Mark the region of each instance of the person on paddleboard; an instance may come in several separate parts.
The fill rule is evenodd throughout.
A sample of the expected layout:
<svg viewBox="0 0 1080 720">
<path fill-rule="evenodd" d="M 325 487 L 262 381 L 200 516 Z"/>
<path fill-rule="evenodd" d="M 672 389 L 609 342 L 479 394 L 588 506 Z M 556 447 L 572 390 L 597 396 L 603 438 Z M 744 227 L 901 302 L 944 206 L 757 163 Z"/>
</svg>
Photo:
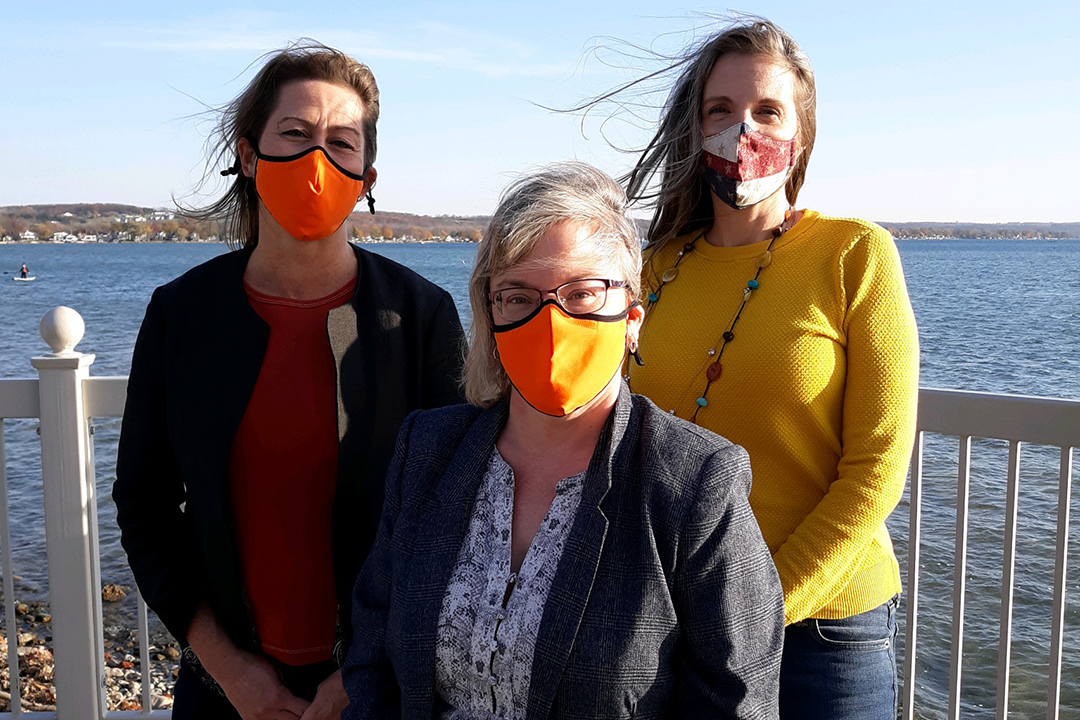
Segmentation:
<svg viewBox="0 0 1080 720">
<path fill-rule="evenodd" d="M 270 55 L 248 87 L 223 109 L 207 164 L 231 179 L 225 195 L 208 207 L 187 214 L 217 221 L 238 248 L 209 261 L 153 292 L 133 354 L 113 492 L 124 546 L 140 592 L 183 648 L 172 712 L 174 720 L 281 718 L 337 719 L 347 700 L 338 669 L 352 637 L 349 614 L 353 581 L 375 537 L 397 428 L 410 411 L 458 402 L 464 334 L 451 295 L 410 270 L 349 243 L 347 218 L 362 197 L 373 205 L 379 90 L 369 68 L 337 50 L 307 40 Z"/>
<path fill-rule="evenodd" d="M 25 278 L 24 279 L 28 277 L 28 270 L 27 266 L 24 262 L 21 266 L 20 274 L 21 278 Z"/>
</svg>

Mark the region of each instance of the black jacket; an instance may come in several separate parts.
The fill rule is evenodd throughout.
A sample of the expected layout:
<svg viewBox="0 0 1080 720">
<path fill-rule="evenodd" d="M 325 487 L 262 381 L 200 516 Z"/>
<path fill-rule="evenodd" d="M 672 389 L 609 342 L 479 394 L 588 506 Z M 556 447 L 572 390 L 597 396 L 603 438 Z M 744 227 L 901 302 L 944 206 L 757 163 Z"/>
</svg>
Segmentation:
<svg viewBox="0 0 1080 720">
<path fill-rule="evenodd" d="M 122 544 L 143 597 L 182 646 L 197 603 L 206 600 L 236 644 L 248 649 L 259 649 L 246 601 L 233 524 L 226 469 L 231 445 L 253 389 L 267 345 L 269 328 L 250 306 L 241 280 L 251 251 L 238 251 L 210 260 L 154 291 L 138 336 L 132 360 L 113 491 Z M 348 639 L 350 594 L 357 571 L 371 547 L 380 516 L 386 472 L 400 422 L 412 410 L 460 402 L 458 383 L 465 339 L 450 295 L 402 265 L 354 246 L 359 266 L 357 289 L 350 302 L 331 311 L 326 324 L 337 368 L 339 464 L 333 523 L 334 564 L 341 623 Z"/>
<path fill-rule="evenodd" d="M 630 395 L 625 383 L 587 469 L 581 502 L 551 586 L 538 631 L 527 706 L 526 720 L 643 718 L 776 719 L 784 616 L 782 587 L 749 504 L 750 464 L 745 451 L 711 432 L 664 413 L 643 396 Z M 388 476 L 384 512 L 376 542 L 357 580 L 353 609 L 354 639 L 342 674 L 351 702 L 342 720 L 428 719 L 441 715 L 435 680 L 437 625 L 447 586 L 467 531 L 478 488 L 507 415 L 506 402 L 486 410 L 460 405 L 411 415 L 402 426 Z"/>
</svg>

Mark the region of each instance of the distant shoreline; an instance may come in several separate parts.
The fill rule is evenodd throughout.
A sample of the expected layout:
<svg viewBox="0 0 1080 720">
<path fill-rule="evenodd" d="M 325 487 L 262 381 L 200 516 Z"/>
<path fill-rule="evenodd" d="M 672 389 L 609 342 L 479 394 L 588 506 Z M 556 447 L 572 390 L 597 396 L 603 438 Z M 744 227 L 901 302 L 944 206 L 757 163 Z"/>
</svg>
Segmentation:
<svg viewBox="0 0 1080 720">
<path fill-rule="evenodd" d="M 944 241 L 989 241 L 993 242 L 1004 241 L 1075 241 L 1080 240 L 1080 237 L 1037 236 L 1031 237 L 978 237 L 956 236 L 935 236 L 931 237 L 917 236 L 909 236 L 893 234 L 894 240 L 927 242 Z"/>
<path fill-rule="evenodd" d="M 227 245 L 226 241 L 215 239 L 184 240 L 168 239 L 162 240 L 158 239 L 113 241 L 54 240 L 50 239 L 29 241 L 11 240 L 0 239 L 0 246 L 65 245 L 135 245 L 188 244 L 195 245 L 218 244 Z M 479 241 L 467 239 L 418 239 L 402 238 L 386 239 L 364 238 L 349 238 L 350 243 L 365 245 L 395 244 L 440 245 L 460 245 L 475 244 Z"/>
<path fill-rule="evenodd" d="M 85 239 L 101 242 L 201 242 L 219 238 L 223 228 L 215 222 L 187 217 L 176 211 L 116 204 L 56 204 L 0 207 L 0 242 L 7 236 L 17 243 L 48 242 L 77 243 Z M 386 242 L 421 243 L 478 242 L 489 225 L 490 216 L 430 216 L 380 210 L 372 215 L 355 210 L 347 220 L 350 239 L 367 244 Z M 894 222 L 877 220 L 878 224 L 900 240 L 997 239 L 1080 239 L 1080 222 L 1009 222 L 1005 223 L 951 222 Z M 648 220 L 637 219 L 636 224 L 643 237 L 647 233 Z"/>
<path fill-rule="evenodd" d="M 208 244 L 228 244 L 220 240 L 173 240 L 103 241 L 79 241 L 46 239 L 32 241 L 0 240 L 0 246 L 65 245 L 138 245 L 189 244 L 193 245 Z M 1036 236 L 1028 237 L 923 236 L 914 236 L 893 234 L 893 240 L 925 242 L 952 241 L 1002 242 L 1009 241 L 1079 241 L 1080 237 Z M 362 245 L 408 244 L 423 245 L 456 245 L 477 244 L 478 241 L 467 239 L 426 239 L 396 238 L 392 239 L 350 238 L 350 242 Z"/>
</svg>

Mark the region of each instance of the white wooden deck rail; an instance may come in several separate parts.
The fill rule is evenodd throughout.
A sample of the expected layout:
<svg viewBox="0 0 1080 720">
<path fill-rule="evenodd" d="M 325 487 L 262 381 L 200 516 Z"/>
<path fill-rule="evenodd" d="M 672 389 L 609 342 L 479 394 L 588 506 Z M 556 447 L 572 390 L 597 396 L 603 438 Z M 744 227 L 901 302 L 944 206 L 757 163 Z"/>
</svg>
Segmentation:
<svg viewBox="0 0 1080 720">
<path fill-rule="evenodd" d="M 971 468 L 970 450 L 972 437 L 1009 441 L 999 632 L 996 717 L 1003 720 L 1008 717 L 1013 605 L 1021 451 L 1023 444 L 1056 446 L 1060 448 L 1053 596 L 1052 601 L 1050 663 L 1046 718 L 1059 719 L 1068 557 L 1073 448 L 1080 447 L 1080 402 L 1032 397 L 930 389 L 919 390 L 918 432 L 912 457 L 909 508 L 907 580 L 904 587 L 908 600 L 905 627 L 905 656 L 902 697 L 904 720 L 915 718 L 915 659 L 917 655 L 923 467 L 923 437 L 926 432 L 960 436 L 956 512 L 956 527 L 948 719 L 957 720 L 961 717 L 960 692 L 963 655 L 965 586 L 967 574 L 968 505 Z"/>
<path fill-rule="evenodd" d="M 124 718 L 171 718 L 171 711 L 151 711 L 149 643 L 145 603 L 138 597 L 138 634 L 141 664 L 142 711 L 105 711 L 105 673 L 95 475 L 90 417 L 121 417 L 126 395 L 127 378 L 89 378 L 89 367 L 96 358 L 73 351 L 85 332 L 82 318 L 71 308 L 60 307 L 48 312 L 41 320 L 41 334 L 53 352 L 30 360 L 38 373 L 38 380 L 0 380 L 0 538 L 9 669 L 17 666 L 18 631 L 15 608 L 8 493 L 2 421 L 8 418 L 38 418 L 41 449 L 45 527 L 57 712 L 22 712 L 18 672 L 10 672 L 11 710 L 0 717 L 55 718 L 62 720 L 106 720 Z"/>
<path fill-rule="evenodd" d="M 67 308 L 57 308 L 42 317 L 42 335 L 54 352 L 31 360 L 39 375 L 37 380 L 0 380 L 0 537 L 5 618 L 16 617 L 2 424 L 5 418 L 32 418 L 40 421 L 49 591 L 52 618 L 57 698 L 57 712 L 22 712 L 17 673 L 11 673 L 11 710 L 0 717 L 116 720 L 123 718 L 169 718 L 171 711 L 150 711 L 149 643 L 145 603 L 138 599 L 138 632 L 142 678 L 142 711 L 105 711 L 103 642 L 92 434 L 89 418 L 122 416 L 127 384 L 124 377 L 89 377 L 89 368 L 95 357 L 73 351 L 83 334 L 81 316 Z M 1017 516 L 1021 447 L 1026 443 L 1061 447 L 1047 718 L 1059 718 L 1073 448 L 1080 446 L 1080 402 L 1016 396 L 924 389 L 920 391 L 919 430 L 912 461 L 907 579 L 906 647 L 901 699 L 904 719 L 918 718 L 915 702 L 915 659 L 917 655 L 923 432 L 959 436 L 956 557 L 954 573 L 949 718 L 959 720 L 966 566 L 968 497 L 971 438 L 1000 438 L 1010 443 L 1002 576 L 997 718 L 1007 718 Z M 17 623 L 6 622 L 9 658 L 17 651 Z"/>
</svg>

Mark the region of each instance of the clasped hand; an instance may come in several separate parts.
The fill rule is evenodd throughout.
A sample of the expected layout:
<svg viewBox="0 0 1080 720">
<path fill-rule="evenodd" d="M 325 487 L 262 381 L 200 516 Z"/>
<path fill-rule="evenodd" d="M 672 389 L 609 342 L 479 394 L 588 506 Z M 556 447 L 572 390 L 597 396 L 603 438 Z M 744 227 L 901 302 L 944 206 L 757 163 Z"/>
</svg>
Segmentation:
<svg viewBox="0 0 1080 720">
<path fill-rule="evenodd" d="M 338 670 L 320 684 L 315 697 L 310 703 L 294 695 L 284 686 L 272 664 L 263 657 L 240 651 L 228 673 L 218 680 L 226 695 L 243 720 L 337 720 L 348 702 L 341 680 L 341 674 Z"/>
</svg>

